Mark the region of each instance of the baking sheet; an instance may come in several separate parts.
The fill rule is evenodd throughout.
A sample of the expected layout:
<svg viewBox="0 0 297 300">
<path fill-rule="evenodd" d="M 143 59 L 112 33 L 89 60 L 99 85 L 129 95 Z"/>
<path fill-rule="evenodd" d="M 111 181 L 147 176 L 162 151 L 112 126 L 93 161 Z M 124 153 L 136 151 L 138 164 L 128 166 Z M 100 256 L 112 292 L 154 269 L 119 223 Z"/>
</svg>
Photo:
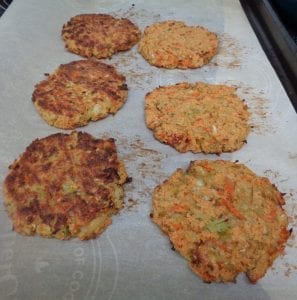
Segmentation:
<svg viewBox="0 0 297 300">
<path fill-rule="evenodd" d="M 117 139 L 118 150 L 126 165 L 129 175 L 133 177 L 133 182 L 126 185 L 125 208 L 113 219 L 113 223 L 98 239 L 82 242 L 76 239 L 65 241 L 35 237 L 24 237 L 13 232 L 1 198 L 0 203 L 0 299 L 281 299 L 296 299 L 297 244 L 294 232 L 288 243 L 285 253 L 256 285 L 251 285 L 243 275 L 239 276 L 236 284 L 206 284 L 190 271 L 185 260 L 176 252 L 172 251 L 168 239 L 149 219 L 152 189 L 179 167 L 186 168 L 190 161 L 196 159 L 218 159 L 217 155 L 191 154 L 181 154 L 154 139 L 151 132 L 145 127 L 143 107 L 145 94 L 159 85 L 173 84 L 181 81 L 219 83 L 237 85 L 239 95 L 245 98 L 252 113 L 253 130 L 248 138 L 248 143 L 239 151 L 220 155 L 219 159 L 236 160 L 244 163 L 258 174 L 266 176 L 286 194 L 286 209 L 291 218 L 291 226 L 296 228 L 297 216 L 297 180 L 297 117 L 287 96 L 257 40 L 238 1 L 230 0 L 214 1 L 144 1 L 47 0 L 14 0 L 10 7 L 0 20 L 0 142 L 0 181 L 4 181 L 8 166 L 36 137 L 42 137 L 61 131 L 47 125 L 36 112 L 31 100 L 34 85 L 44 78 L 43 73 L 50 73 L 60 64 L 81 58 L 76 55 L 66 52 L 60 36 L 61 26 L 72 16 L 82 13 L 110 13 L 116 16 L 130 18 L 142 29 L 153 22 L 170 19 L 181 20 L 193 25 L 200 24 L 219 34 L 220 42 L 219 52 L 209 65 L 197 70 L 164 70 L 153 67 L 143 60 L 135 47 L 130 51 L 118 54 L 106 62 L 114 65 L 126 76 L 130 94 L 126 104 L 115 116 L 91 124 L 81 129 L 97 137 L 111 136 Z"/>
</svg>

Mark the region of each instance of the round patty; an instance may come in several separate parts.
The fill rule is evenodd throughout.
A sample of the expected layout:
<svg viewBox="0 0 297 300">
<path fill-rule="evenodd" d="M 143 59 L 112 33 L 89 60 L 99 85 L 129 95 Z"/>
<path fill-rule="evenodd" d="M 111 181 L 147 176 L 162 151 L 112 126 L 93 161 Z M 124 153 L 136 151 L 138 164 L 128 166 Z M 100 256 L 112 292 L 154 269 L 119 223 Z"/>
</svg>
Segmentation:
<svg viewBox="0 0 297 300">
<path fill-rule="evenodd" d="M 68 239 L 75 236 L 83 240 L 97 237 L 111 222 L 111 216 L 121 209 L 123 202 L 123 185 L 127 180 L 127 175 L 123 164 L 118 160 L 114 139 L 96 139 L 87 133 L 73 132 L 69 134 L 56 134 L 33 141 L 23 154 L 9 167 L 10 171 L 4 182 L 4 202 L 12 219 L 14 229 L 21 234 L 30 235 L 38 234 L 45 237 L 54 237 L 58 239 Z"/>
<path fill-rule="evenodd" d="M 188 261 L 190 268 L 206 282 L 234 282 L 239 273 L 244 272 L 253 284 L 263 276 L 276 258 L 282 253 L 290 233 L 287 229 L 288 219 L 282 207 L 284 200 L 281 194 L 267 178 L 257 176 L 244 165 L 221 160 L 217 161 L 204 161 L 193 161 L 186 171 L 179 169 L 168 179 L 156 188 L 153 194 L 153 220 L 169 237 L 174 246 Z"/>
<path fill-rule="evenodd" d="M 103 118 L 110 114 L 115 114 L 123 105 L 127 99 L 128 90 L 124 76 L 118 73 L 114 67 L 92 59 L 76 61 L 61 65 L 57 70 L 46 79 L 36 85 L 32 98 L 37 110 L 45 121 L 49 124 L 56 127 L 66 129 L 72 129 L 77 127 L 86 125 L 89 121 L 95 121 Z"/>
<path fill-rule="evenodd" d="M 186 83 L 181 83 L 171 86 L 160 87 L 147 94 L 145 100 L 145 109 L 146 123 L 148 128 L 152 129 L 156 138 L 161 141 L 172 146 L 181 152 L 191 151 L 195 153 L 201 152 L 208 153 L 217 153 L 233 151 L 238 149 L 245 143 L 249 130 L 248 120 L 249 114 L 247 107 L 239 97 L 235 93 L 235 88 L 222 85 L 215 85 L 198 82 L 194 84 Z"/>
<path fill-rule="evenodd" d="M 66 47 L 69 51 L 85 57 L 91 57 L 102 58 L 111 57 L 114 53 L 127 50 L 133 47 L 140 39 L 141 33 L 137 26 L 127 19 L 122 18 L 118 19 L 106 14 L 83 14 L 72 17 L 67 23 L 63 25 L 62 32 L 62 36 L 66 44 Z"/>
<path fill-rule="evenodd" d="M 218 40 L 216 34 L 211 32 L 204 28 L 199 26 L 187 26 L 184 22 L 176 21 L 166 21 L 164 22 L 156 23 L 146 28 L 139 44 L 138 50 L 149 63 L 158 67 L 170 68 L 179 68 L 183 69 L 200 67 L 209 62 L 212 57 L 216 54 L 218 46 Z"/>
</svg>

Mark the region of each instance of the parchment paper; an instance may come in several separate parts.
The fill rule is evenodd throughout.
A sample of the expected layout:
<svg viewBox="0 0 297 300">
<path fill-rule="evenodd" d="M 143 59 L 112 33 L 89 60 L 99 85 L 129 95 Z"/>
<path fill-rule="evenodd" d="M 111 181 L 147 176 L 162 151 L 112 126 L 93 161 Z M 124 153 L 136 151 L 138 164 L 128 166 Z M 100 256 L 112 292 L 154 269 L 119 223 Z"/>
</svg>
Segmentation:
<svg viewBox="0 0 297 300">
<path fill-rule="evenodd" d="M 206 284 L 190 271 L 185 260 L 176 252 L 172 251 L 167 237 L 150 221 L 151 195 L 152 189 L 179 167 L 186 168 L 192 159 L 214 159 L 239 160 L 260 175 L 267 176 L 281 191 L 286 193 L 286 209 L 291 218 L 291 226 L 296 228 L 297 162 L 297 117 L 289 100 L 274 71 L 261 48 L 238 1 L 233 0 L 183 1 L 148 1 L 42 0 L 15 0 L 0 20 L 0 180 L 4 180 L 9 164 L 22 153 L 33 139 L 61 131 L 47 125 L 36 112 L 31 100 L 34 85 L 44 78 L 43 74 L 52 72 L 57 66 L 81 58 L 66 51 L 60 36 L 61 26 L 72 16 L 82 13 L 110 13 L 116 16 L 130 18 L 142 28 L 156 21 L 171 19 L 181 20 L 193 25 L 202 25 L 219 34 L 221 50 L 208 66 L 193 70 L 163 70 L 151 66 L 138 54 L 135 46 L 131 51 L 118 54 L 106 62 L 115 65 L 127 78 L 129 97 L 126 104 L 115 116 L 91 124 L 81 129 L 97 137 L 108 136 L 116 138 L 119 155 L 125 162 L 129 174 L 134 181 L 126 186 L 125 209 L 113 219 L 113 224 L 97 239 L 84 242 L 74 239 L 66 241 L 36 237 L 24 237 L 12 231 L 12 225 L 3 205 L 2 195 L 0 202 L 0 299 L 296 299 L 297 244 L 294 232 L 286 248 L 285 255 L 277 259 L 273 266 L 256 285 L 251 285 L 243 275 L 238 277 L 237 284 Z M 199 80 L 211 83 L 225 83 L 239 86 L 238 94 L 245 98 L 252 113 L 253 130 L 248 138 L 248 143 L 239 151 L 219 156 L 198 154 L 180 154 L 172 148 L 157 141 L 146 127 L 144 121 L 144 95 L 157 86 L 186 81 L 194 82 Z"/>
</svg>

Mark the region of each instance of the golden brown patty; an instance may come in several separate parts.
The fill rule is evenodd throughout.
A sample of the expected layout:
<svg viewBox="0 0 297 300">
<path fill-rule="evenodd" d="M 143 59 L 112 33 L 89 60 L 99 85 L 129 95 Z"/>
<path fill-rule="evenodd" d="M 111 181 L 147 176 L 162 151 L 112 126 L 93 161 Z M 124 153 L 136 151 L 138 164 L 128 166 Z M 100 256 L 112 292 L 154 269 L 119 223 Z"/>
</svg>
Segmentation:
<svg viewBox="0 0 297 300">
<path fill-rule="evenodd" d="M 148 128 L 152 129 L 156 138 L 161 141 L 172 146 L 181 152 L 191 151 L 195 153 L 201 152 L 210 153 L 217 153 L 233 151 L 239 149 L 244 143 L 249 131 L 248 119 L 249 115 L 247 107 L 235 93 L 235 88 L 227 86 L 198 83 L 193 84 L 187 83 L 181 83 L 171 86 L 160 87 L 151 92 L 146 95 L 145 104 L 145 109 L 146 123 Z"/>
<path fill-rule="evenodd" d="M 175 248 L 187 259 L 192 270 L 206 282 L 230 282 L 235 281 L 238 273 L 245 272 L 252 283 L 263 277 L 276 258 L 282 253 L 290 233 L 287 229 L 288 219 L 282 207 L 285 201 L 276 188 L 267 178 L 259 177 L 243 165 L 225 161 L 204 161 L 192 161 L 187 171 L 179 169 L 168 179 L 156 188 L 153 195 L 153 220 L 169 237 Z"/>
<path fill-rule="evenodd" d="M 10 171 L 4 182 L 4 201 L 13 222 L 14 229 L 21 234 L 30 235 L 38 234 L 45 237 L 54 237 L 60 239 L 68 239 L 76 236 L 82 240 L 97 237 L 111 222 L 111 216 L 122 208 L 123 198 L 123 185 L 127 180 L 127 175 L 123 164 L 118 160 L 114 139 L 96 139 L 87 133 L 73 132 L 69 134 L 56 134 L 33 141 L 23 154 L 10 166 Z"/>
<path fill-rule="evenodd" d="M 36 85 L 32 98 L 37 110 L 47 123 L 58 128 L 71 129 L 85 125 L 89 122 L 98 120 L 103 118 L 110 114 L 115 114 L 123 105 L 127 97 L 127 86 L 125 82 L 125 77 L 119 74 L 114 67 L 91 59 L 76 61 L 62 65 L 52 74 L 45 80 Z"/>
<path fill-rule="evenodd" d="M 72 17 L 67 23 L 63 25 L 62 36 L 66 43 L 66 47 L 69 51 L 85 57 L 90 57 L 94 56 L 97 58 L 104 58 L 112 56 L 116 52 L 128 50 L 140 40 L 141 33 L 137 26 L 127 19 L 118 19 L 106 14 L 83 14 Z"/>
<path fill-rule="evenodd" d="M 183 69 L 190 68 L 198 68 L 209 62 L 212 57 L 216 54 L 218 46 L 218 40 L 216 34 L 211 32 L 204 28 L 199 26 L 188 26 L 184 23 L 179 21 L 166 21 L 164 22 L 156 23 L 146 28 L 139 44 L 138 50 L 149 63 L 158 67 L 171 68 L 179 68 Z"/>
</svg>

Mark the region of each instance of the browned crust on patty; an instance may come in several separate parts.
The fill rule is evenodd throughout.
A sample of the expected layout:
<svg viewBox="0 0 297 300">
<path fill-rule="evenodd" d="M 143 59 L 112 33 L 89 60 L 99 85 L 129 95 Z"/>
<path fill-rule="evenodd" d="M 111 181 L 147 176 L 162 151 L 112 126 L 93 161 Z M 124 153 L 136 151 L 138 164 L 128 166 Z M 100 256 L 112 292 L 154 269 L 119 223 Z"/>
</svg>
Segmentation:
<svg viewBox="0 0 297 300">
<path fill-rule="evenodd" d="M 246 139 L 250 128 L 248 123 L 249 115 L 247 107 L 241 99 L 236 95 L 234 87 L 223 85 L 216 85 L 199 82 L 195 83 L 179 83 L 175 85 L 160 87 L 147 94 L 145 98 L 145 115 L 147 127 L 153 131 L 155 137 L 162 142 L 170 145 L 180 152 L 184 152 L 191 151 L 195 153 L 203 152 L 206 153 L 213 153 L 230 152 L 239 149 L 246 143 Z"/>
<path fill-rule="evenodd" d="M 155 188 L 153 195 L 153 220 L 169 237 L 175 249 L 188 260 L 191 269 L 206 282 L 235 282 L 238 274 L 244 271 L 252 283 L 256 283 L 263 276 L 276 258 L 283 252 L 286 242 L 290 235 L 291 231 L 287 230 L 288 218 L 282 207 L 285 203 L 282 195 L 272 183 L 265 177 L 259 177 L 244 165 L 221 160 L 215 161 L 203 160 L 192 162 L 187 170 L 178 169 L 166 180 L 160 185 Z"/>
<path fill-rule="evenodd" d="M 188 26 L 183 22 L 172 20 L 156 23 L 155 23 L 147 27 L 146 28 L 139 44 L 138 50 L 149 63 L 158 67 L 187 69 L 188 68 L 197 68 L 207 64 L 216 53 L 218 48 L 218 40 L 216 34 L 200 26 Z"/>
<path fill-rule="evenodd" d="M 32 99 L 38 112 L 48 124 L 59 128 L 70 129 L 86 125 L 89 121 L 96 121 L 105 117 L 109 114 L 114 114 L 122 107 L 126 100 L 128 92 L 125 77 L 117 72 L 113 66 L 102 63 L 92 59 L 75 61 L 61 65 L 46 79 L 37 84 L 33 93 Z"/>
<path fill-rule="evenodd" d="M 129 50 L 131 48 L 140 40 L 141 33 L 137 26 L 129 20 L 124 18 L 118 19 L 106 14 L 83 14 L 72 17 L 66 24 L 63 25 L 62 32 L 62 36 L 65 42 L 66 49 L 69 51 L 85 57 L 89 57 L 104 58 L 112 56 L 116 52 Z"/>
<path fill-rule="evenodd" d="M 122 186 L 128 178 L 123 165 L 118 159 L 114 139 L 96 139 L 87 133 L 75 132 L 70 134 L 58 133 L 32 142 L 25 151 L 9 168 L 9 173 L 4 182 L 4 203 L 13 222 L 14 229 L 21 234 L 28 235 L 38 234 L 47 237 L 54 237 L 60 239 L 68 239 L 76 236 L 82 239 L 88 239 L 96 237 L 111 223 L 111 216 L 122 208 L 123 196 L 123 190 Z"/>
</svg>

